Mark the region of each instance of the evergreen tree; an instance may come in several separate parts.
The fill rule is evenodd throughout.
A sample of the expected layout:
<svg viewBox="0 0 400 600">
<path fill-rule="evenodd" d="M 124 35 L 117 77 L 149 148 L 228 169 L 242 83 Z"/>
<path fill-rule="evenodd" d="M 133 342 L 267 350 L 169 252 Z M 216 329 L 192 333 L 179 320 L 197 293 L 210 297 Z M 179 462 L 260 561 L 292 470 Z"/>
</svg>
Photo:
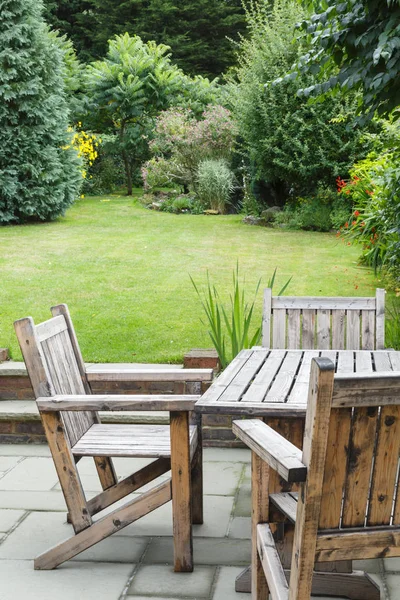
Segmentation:
<svg viewBox="0 0 400 600">
<path fill-rule="evenodd" d="M 188 74 L 200 74 L 213 77 L 218 76 L 234 62 L 235 50 L 231 40 L 238 40 L 239 33 L 244 33 L 246 28 L 244 11 L 240 0 L 143 0 L 45 0 L 46 8 L 46 18 L 51 26 L 60 30 L 62 34 L 66 33 L 72 40 L 81 60 L 90 60 L 102 58 L 107 52 L 108 41 L 115 36 L 128 32 L 131 36 L 138 35 L 145 41 L 154 41 L 158 44 L 170 45 L 175 62 Z"/>
<path fill-rule="evenodd" d="M 50 220 L 65 212 L 66 208 L 72 204 L 79 190 L 81 181 L 80 164 L 76 151 L 70 147 L 70 136 L 67 131 L 68 125 L 68 112 L 64 89 L 63 56 L 59 45 L 50 35 L 41 15 L 42 5 L 40 0 L 0 0 L 1 27 L 0 34 L 0 224 L 19 223 L 34 220 Z"/>
</svg>

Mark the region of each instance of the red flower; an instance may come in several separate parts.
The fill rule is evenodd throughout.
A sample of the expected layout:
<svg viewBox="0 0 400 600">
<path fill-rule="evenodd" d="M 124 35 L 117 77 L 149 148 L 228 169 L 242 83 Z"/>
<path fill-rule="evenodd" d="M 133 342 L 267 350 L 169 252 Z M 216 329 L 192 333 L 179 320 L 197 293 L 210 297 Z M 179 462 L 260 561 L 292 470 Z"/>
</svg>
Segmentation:
<svg viewBox="0 0 400 600">
<path fill-rule="evenodd" d="M 344 226 L 346 228 L 348 228 L 349 225 L 347 221 Z"/>
<path fill-rule="evenodd" d="M 354 216 L 357 217 L 361 214 L 360 213 L 357 209 L 354 213 Z"/>
<path fill-rule="evenodd" d="M 352 226 L 356 225 L 357 221 L 353 220 L 355 221 L 352 221 Z"/>
</svg>

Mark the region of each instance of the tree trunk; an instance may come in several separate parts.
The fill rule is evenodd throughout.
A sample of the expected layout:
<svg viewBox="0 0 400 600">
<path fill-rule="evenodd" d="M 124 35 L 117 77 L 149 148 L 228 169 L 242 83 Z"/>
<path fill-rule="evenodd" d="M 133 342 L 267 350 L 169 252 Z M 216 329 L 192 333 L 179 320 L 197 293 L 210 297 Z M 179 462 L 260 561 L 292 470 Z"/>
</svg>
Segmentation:
<svg viewBox="0 0 400 600">
<path fill-rule="evenodd" d="M 124 164 L 126 178 L 127 190 L 127 196 L 131 196 L 133 191 L 132 178 L 132 172 L 128 154 L 123 146 L 126 123 L 127 122 L 123 121 L 121 122 L 120 137 L 121 151 Z"/>
</svg>

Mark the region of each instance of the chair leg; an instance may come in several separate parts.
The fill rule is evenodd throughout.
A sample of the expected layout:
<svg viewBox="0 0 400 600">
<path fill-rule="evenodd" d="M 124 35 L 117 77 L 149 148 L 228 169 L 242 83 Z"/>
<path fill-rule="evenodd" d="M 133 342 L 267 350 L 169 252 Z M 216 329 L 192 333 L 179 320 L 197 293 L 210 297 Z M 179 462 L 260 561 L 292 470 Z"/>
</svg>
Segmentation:
<svg viewBox="0 0 400 600">
<path fill-rule="evenodd" d="M 193 550 L 191 504 L 191 479 L 190 456 L 189 423 L 189 416 L 188 412 L 171 411 L 170 416 L 171 450 L 172 505 L 173 515 L 174 561 L 174 571 L 179 572 L 193 572 Z"/>
<path fill-rule="evenodd" d="M 59 412 L 41 412 L 42 423 L 45 430 L 46 436 L 66 502 L 75 534 L 91 526 L 92 521 L 77 469 L 70 445 L 66 437 L 64 425 Z"/>
<path fill-rule="evenodd" d="M 192 499 L 192 524 L 203 524 L 203 463 L 202 440 L 202 429 L 201 425 L 202 417 L 200 413 L 195 413 L 194 416 L 197 427 L 198 441 L 196 450 L 192 460 L 191 471 Z"/>
<path fill-rule="evenodd" d="M 53 569 L 112 534 L 122 529 L 128 525 L 171 500 L 172 495 L 171 490 L 171 481 L 170 479 L 136 498 L 123 506 L 95 522 L 91 526 L 37 557 L 34 562 L 34 568 L 38 570 L 46 570 Z"/>
<path fill-rule="evenodd" d="M 103 490 L 105 490 L 117 484 L 118 482 L 118 478 L 113 465 L 112 459 L 108 457 L 94 457 L 94 460 L 97 471 Z"/>
<path fill-rule="evenodd" d="M 268 482 L 269 474 L 269 466 L 254 452 L 252 452 L 252 469 L 251 473 L 252 479 L 252 551 L 251 574 L 251 586 L 252 600 L 268 600 L 269 591 L 263 568 L 259 556 L 257 548 L 257 524 L 268 521 L 269 507 Z"/>
</svg>

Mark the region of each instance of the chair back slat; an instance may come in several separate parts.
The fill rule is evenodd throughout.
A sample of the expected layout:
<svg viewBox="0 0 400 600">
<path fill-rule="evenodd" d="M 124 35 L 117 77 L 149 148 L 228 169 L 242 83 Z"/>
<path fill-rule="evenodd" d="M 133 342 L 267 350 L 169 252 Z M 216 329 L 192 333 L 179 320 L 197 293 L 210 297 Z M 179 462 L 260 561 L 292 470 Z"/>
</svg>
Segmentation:
<svg viewBox="0 0 400 600">
<path fill-rule="evenodd" d="M 332 409 L 329 428 L 327 450 L 325 465 L 324 478 L 322 492 L 321 509 L 319 523 L 319 528 L 324 529 L 339 528 L 341 519 L 343 495 L 346 479 L 347 460 L 351 425 L 352 409 L 347 408 L 343 409 Z"/>
<path fill-rule="evenodd" d="M 263 330 L 262 345 L 267 348 L 308 349 L 317 349 L 324 350 L 328 349 L 371 350 L 384 348 L 384 298 L 385 290 L 376 289 L 376 297 L 356 297 L 352 298 L 338 297 L 296 297 L 272 296 L 271 288 L 267 288 L 264 292 Z"/>
<path fill-rule="evenodd" d="M 279 349 L 283 349 L 287 347 L 286 340 L 286 310 L 282 309 L 274 310 L 273 319 L 273 347 Z"/>
<path fill-rule="evenodd" d="M 331 347 L 330 342 L 330 312 L 326 309 L 317 309 L 317 330 L 316 347 L 322 350 L 328 349 Z"/>
<path fill-rule="evenodd" d="M 389 405 L 381 408 L 379 423 L 379 429 L 372 476 L 371 481 L 371 488 L 367 521 L 367 526 L 389 525 L 392 514 L 393 506 L 393 501 L 398 471 L 398 462 L 395 458 L 399 456 L 400 446 L 400 406 L 393 406 Z"/>
<path fill-rule="evenodd" d="M 362 310 L 361 313 L 362 330 L 361 331 L 361 345 L 363 349 L 375 349 L 375 312 L 371 310 Z"/>
<path fill-rule="evenodd" d="M 295 349 L 300 347 L 300 309 L 294 309 L 288 311 L 288 340 L 287 347 L 290 349 Z"/>
<path fill-rule="evenodd" d="M 83 384 L 81 372 L 70 335 L 70 325 L 62 314 L 36 326 L 30 317 L 15 322 L 15 329 L 36 398 L 58 394 L 86 394 L 89 388 Z M 98 422 L 97 413 L 91 411 L 83 412 L 67 412 L 63 411 L 62 416 L 68 438 L 73 446 L 90 427 L 93 423 Z"/>
<path fill-rule="evenodd" d="M 345 527 L 364 527 L 369 495 L 371 471 L 373 462 L 374 449 L 378 419 L 378 407 L 362 407 L 354 410 L 350 435 L 349 444 L 346 479 L 344 492 L 342 526 Z"/>
<path fill-rule="evenodd" d="M 392 371 L 380 373 L 373 372 L 373 365 L 366 362 L 359 366 L 366 374 L 354 373 L 335 375 L 325 461 L 323 484 L 321 490 L 321 509 L 319 517 L 319 530 L 334 529 L 344 531 L 348 528 L 364 529 L 370 527 L 400 525 L 400 496 L 399 473 L 400 439 L 400 375 Z"/>
<path fill-rule="evenodd" d="M 302 338 L 301 347 L 305 349 L 314 349 L 315 331 L 315 310 L 311 309 L 303 309 L 302 314 Z M 300 344 L 298 347 L 300 348 Z"/>
<path fill-rule="evenodd" d="M 84 395 L 86 392 L 83 386 L 71 343 L 67 330 L 65 330 L 41 343 L 47 366 L 53 385 L 56 394 L 75 394 Z M 96 421 L 92 412 L 63 412 L 62 415 L 71 444 L 75 444 L 90 427 Z"/>
<path fill-rule="evenodd" d="M 348 310 L 347 313 L 346 343 L 346 348 L 350 348 L 354 350 L 360 349 L 360 312 L 357 310 Z"/>
<path fill-rule="evenodd" d="M 339 350 L 345 349 L 345 327 L 346 311 L 343 309 L 339 309 L 335 310 L 332 310 L 332 348 Z"/>
</svg>

